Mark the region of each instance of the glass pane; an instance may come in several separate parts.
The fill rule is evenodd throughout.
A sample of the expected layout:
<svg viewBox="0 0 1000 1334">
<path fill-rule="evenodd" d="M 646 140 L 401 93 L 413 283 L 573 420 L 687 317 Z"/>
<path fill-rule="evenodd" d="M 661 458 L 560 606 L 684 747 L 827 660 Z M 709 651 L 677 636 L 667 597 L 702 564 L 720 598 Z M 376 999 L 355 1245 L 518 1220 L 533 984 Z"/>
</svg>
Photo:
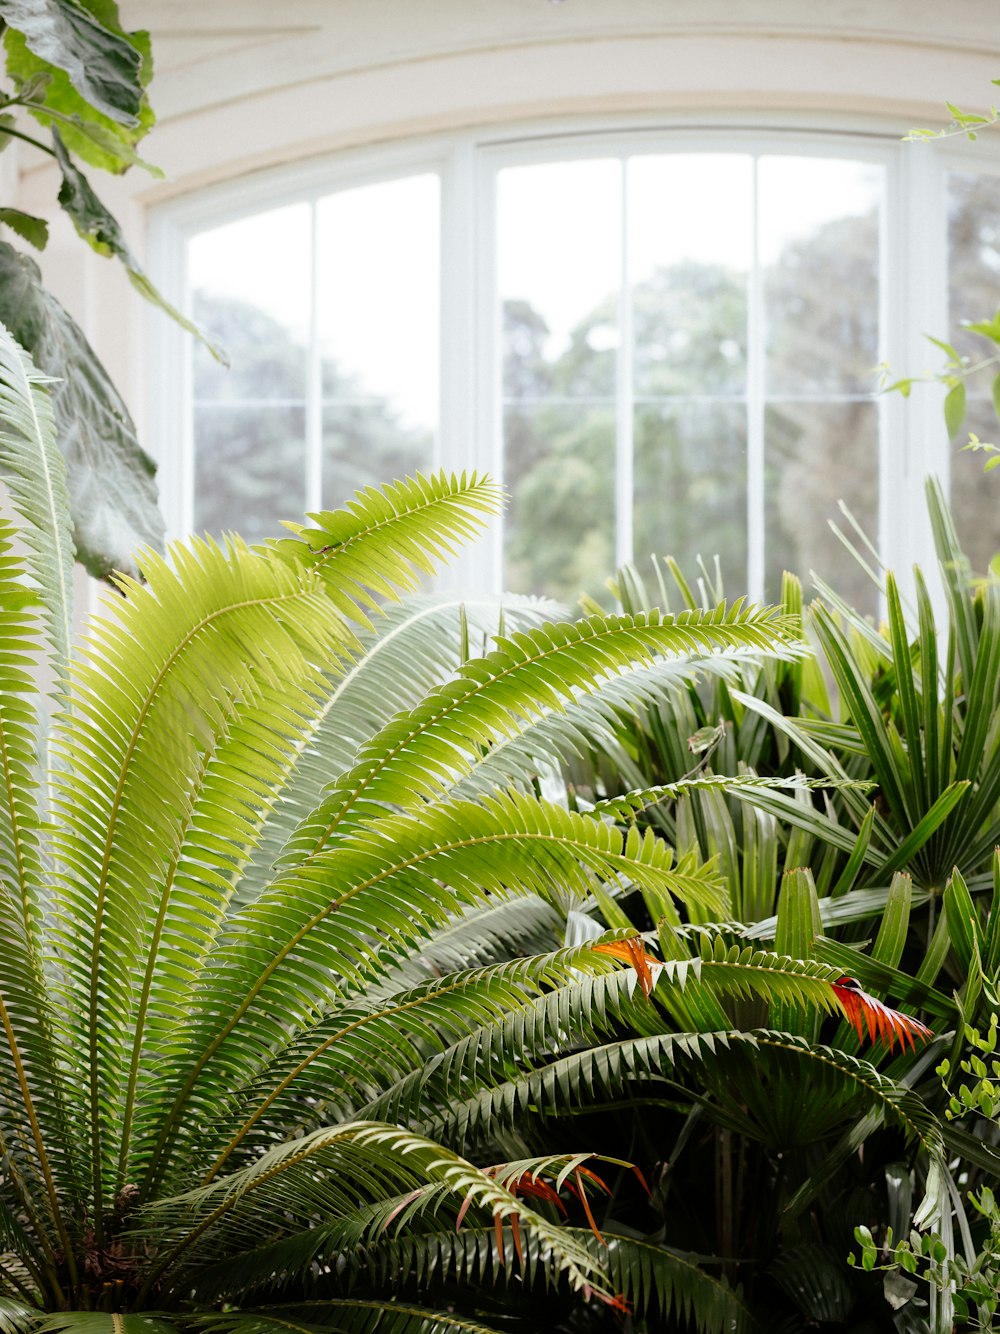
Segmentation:
<svg viewBox="0 0 1000 1334">
<path fill-rule="evenodd" d="M 303 407 L 261 406 L 220 406 L 196 403 L 194 418 L 195 474 L 194 515 L 196 531 L 217 535 L 235 528 L 249 543 L 279 534 L 279 519 L 301 519 L 304 509 L 305 412 Z"/>
<path fill-rule="evenodd" d="M 344 191 L 320 201 L 317 207 L 317 322 L 322 361 L 322 394 L 324 402 L 323 505 L 339 504 L 354 491 L 356 478 L 381 484 L 408 470 L 431 468 L 439 411 L 439 179 L 427 174 Z"/>
<path fill-rule="evenodd" d="M 503 383 L 506 397 L 534 403 L 543 398 L 603 398 L 614 394 L 618 324 L 617 307 L 621 260 L 621 164 L 613 159 L 533 165 L 502 170 L 498 176 L 498 265 L 504 339 Z"/>
<path fill-rule="evenodd" d="M 704 403 L 665 407 L 643 406 L 636 410 L 634 432 L 635 454 L 634 555 L 641 570 L 650 554 L 674 556 L 691 582 L 698 577 L 697 557 L 702 557 L 711 570 L 718 555 L 727 596 L 735 597 L 745 593 L 747 560 L 746 415 L 742 406 Z"/>
<path fill-rule="evenodd" d="M 229 370 L 217 363 L 200 343 L 193 344 L 193 385 L 195 401 L 232 402 L 291 399 L 301 401 L 305 396 L 310 282 L 309 205 L 302 203 L 256 215 L 197 235 L 190 241 L 188 257 L 194 316 L 226 351 L 230 361 Z"/>
<path fill-rule="evenodd" d="M 342 504 L 362 487 L 377 486 L 430 468 L 433 455 L 433 435 L 416 427 L 407 427 L 391 409 L 385 400 L 374 399 L 324 407 L 323 426 L 324 505 L 336 507 Z"/>
<path fill-rule="evenodd" d="M 983 467 L 991 456 L 982 452 L 969 452 L 953 447 L 951 454 L 951 507 L 960 541 L 975 573 L 984 575 L 993 557 L 1000 549 L 1000 507 L 998 503 L 999 469 L 984 476 Z M 967 441 L 969 432 L 976 434 L 981 441 L 1000 444 L 1000 428 L 990 402 L 980 398 L 970 399 L 967 419 L 963 428 L 962 439 Z"/>
<path fill-rule="evenodd" d="M 633 158 L 628 165 L 628 230 L 634 348 L 634 393 L 638 399 L 697 393 L 744 393 L 746 380 L 747 276 L 751 261 L 752 221 L 752 160 L 746 156 L 693 154 Z"/>
<path fill-rule="evenodd" d="M 799 575 L 808 594 L 811 569 L 827 581 L 843 598 L 863 613 L 874 613 L 877 599 L 875 587 L 828 526 L 831 518 L 846 532 L 846 525 L 837 503 L 843 500 L 872 542 L 877 545 L 878 445 L 876 407 L 871 403 L 789 404 L 771 406 L 767 412 L 765 456 L 766 572 L 765 598 L 772 601 L 780 596 L 781 573 L 785 568 Z"/>
<path fill-rule="evenodd" d="M 991 319 L 1000 304 L 1000 177 L 956 172 L 948 175 L 949 259 L 949 339 L 960 353 L 978 360 L 988 354 L 989 345 L 981 338 L 964 332 L 959 325 L 962 320 L 977 321 Z M 997 429 L 994 423 L 988 436 L 979 437 L 992 440 Z"/>
<path fill-rule="evenodd" d="M 869 164 L 829 159 L 763 157 L 759 164 L 759 231 L 766 311 L 767 385 L 769 396 L 815 393 L 871 393 L 875 387 L 875 368 L 879 359 L 879 305 L 878 216 L 883 187 L 883 169 Z"/>
<path fill-rule="evenodd" d="M 573 603 L 583 590 L 610 606 L 610 597 L 603 583 L 614 571 L 614 457 L 615 415 L 613 403 L 601 405 L 509 408 L 505 415 L 506 484 L 511 496 L 504 527 L 505 587 L 518 592 L 544 594 Z"/>
</svg>

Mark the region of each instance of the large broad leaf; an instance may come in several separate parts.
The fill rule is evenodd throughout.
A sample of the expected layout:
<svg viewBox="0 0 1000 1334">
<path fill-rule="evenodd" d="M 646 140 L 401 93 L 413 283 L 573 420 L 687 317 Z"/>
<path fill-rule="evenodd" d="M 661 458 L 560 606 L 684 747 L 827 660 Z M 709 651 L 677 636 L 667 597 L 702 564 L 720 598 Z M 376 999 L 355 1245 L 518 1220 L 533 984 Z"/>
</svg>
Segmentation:
<svg viewBox="0 0 1000 1334">
<path fill-rule="evenodd" d="M 64 71 L 89 104 L 118 123 L 132 127 L 137 124 L 144 94 L 140 79 L 143 61 L 141 53 L 123 36 L 106 28 L 84 9 L 65 0 L 0 0 L 0 15 L 8 26 L 21 34 L 27 47 L 41 60 Z"/>
<path fill-rule="evenodd" d="M 50 399 L 44 376 L 40 375 L 6 329 L 0 323 L 0 462 L 29 555 L 28 568 L 43 594 L 43 610 L 57 672 L 62 673 L 68 667 L 73 615 L 72 571 L 74 558 L 64 463 L 57 448 Z"/>
<path fill-rule="evenodd" d="M 52 406 L 59 443 L 66 461 L 70 500 L 78 558 L 91 574 L 103 579 L 114 569 L 137 573 L 133 552 L 144 545 L 161 548 L 165 529 L 156 504 L 155 465 L 138 443 L 135 427 L 115 387 L 79 327 L 44 287 L 36 264 L 0 242 L 0 319 L 42 372 L 60 381 L 52 389 Z"/>
<path fill-rule="evenodd" d="M 59 203 L 71 218 L 78 233 L 98 254 L 119 259 L 125 268 L 131 283 L 144 298 L 161 309 L 183 328 L 202 340 L 215 358 L 225 363 L 226 359 L 222 351 L 206 338 L 200 329 L 164 298 L 138 263 L 125 240 L 118 222 L 102 203 L 83 174 L 73 163 L 59 131 L 53 126 L 52 134 L 56 158 L 63 178 L 58 197 Z"/>
</svg>

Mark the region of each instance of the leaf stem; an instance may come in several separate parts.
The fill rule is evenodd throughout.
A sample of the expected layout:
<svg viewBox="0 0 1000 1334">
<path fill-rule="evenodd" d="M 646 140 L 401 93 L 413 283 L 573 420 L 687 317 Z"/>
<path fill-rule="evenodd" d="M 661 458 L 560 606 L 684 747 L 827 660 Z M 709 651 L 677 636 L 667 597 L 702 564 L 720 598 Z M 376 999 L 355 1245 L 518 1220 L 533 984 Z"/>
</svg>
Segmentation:
<svg viewBox="0 0 1000 1334">
<path fill-rule="evenodd" d="M 55 151 L 39 140 L 23 132 L 7 126 L 0 126 L 0 133 L 23 141 L 33 146 L 52 157 L 56 157 Z"/>
</svg>

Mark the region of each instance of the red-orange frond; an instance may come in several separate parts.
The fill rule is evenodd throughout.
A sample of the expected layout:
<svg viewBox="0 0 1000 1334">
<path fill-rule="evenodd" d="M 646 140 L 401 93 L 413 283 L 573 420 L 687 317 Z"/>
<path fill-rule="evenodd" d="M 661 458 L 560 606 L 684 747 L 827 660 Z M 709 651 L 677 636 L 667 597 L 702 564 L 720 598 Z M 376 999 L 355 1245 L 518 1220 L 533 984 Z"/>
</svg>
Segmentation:
<svg viewBox="0 0 1000 1334">
<path fill-rule="evenodd" d="M 832 984 L 834 993 L 846 1017 L 857 1033 L 860 1042 L 864 1043 L 866 1027 L 869 1040 L 873 1042 L 879 1037 L 892 1051 L 897 1036 L 903 1049 L 907 1043 L 915 1050 L 915 1036 L 926 1042 L 932 1035 L 931 1029 L 913 1017 L 900 1013 L 864 991 L 856 979 L 845 975 Z"/>
<path fill-rule="evenodd" d="M 640 936 L 623 939 L 595 944 L 592 948 L 594 952 L 602 953 L 621 960 L 631 965 L 635 971 L 644 995 L 648 998 L 652 992 L 653 980 L 650 964 L 660 962 L 647 952 Z"/>
<path fill-rule="evenodd" d="M 425 1188 L 419 1187 L 411 1192 L 402 1199 L 387 1217 L 382 1225 L 382 1230 L 385 1231 L 391 1224 L 403 1211 L 408 1205 L 422 1194 Z"/>
<path fill-rule="evenodd" d="M 591 1290 L 589 1295 L 595 1297 L 608 1307 L 626 1314 L 631 1314 L 631 1308 L 630 1304 L 626 1299 L 623 1293 L 614 1296 Z"/>
<path fill-rule="evenodd" d="M 596 1224 L 586 1193 L 583 1179 L 581 1174 L 585 1169 L 578 1168 L 575 1172 L 577 1193 L 586 1215 L 590 1228 L 600 1245 L 606 1246 L 606 1243 Z"/>
</svg>

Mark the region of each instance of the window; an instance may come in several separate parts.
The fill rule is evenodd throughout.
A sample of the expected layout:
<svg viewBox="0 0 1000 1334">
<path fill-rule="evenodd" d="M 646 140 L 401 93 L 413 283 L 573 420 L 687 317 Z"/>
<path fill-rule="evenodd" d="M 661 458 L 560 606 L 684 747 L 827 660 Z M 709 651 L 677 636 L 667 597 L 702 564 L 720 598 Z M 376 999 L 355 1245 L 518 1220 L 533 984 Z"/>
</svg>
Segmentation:
<svg viewBox="0 0 1000 1334">
<path fill-rule="evenodd" d="M 950 252 L 952 314 L 982 316 L 1000 279 L 1000 179 L 947 162 L 948 148 L 902 145 L 896 137 L 738 130 L 623 129 L 601 134 L 448 141 L 284 174 L 164 208 L 159 217 L 160 276 L 229 350 L 234 367 L 226 373 L 201 349 L 176 352 L 190 361 L 185 450 L 175 473 L 171 519 L 175 530 L 237 528 L 253 540 L 307 509 L 338 504 L 357 487 L 430 466 L 486 469 L 502 478 L 511 498 L 502 525 L 473 554 L 458 580 L 573 599 L 582 590 L 607 601 L 604 581 L 619 562 L 654 552 L 675 556 L 690 577 L 719 565 L 727 591 L 774 598 L 783 568 L 818 572 L 866 609 L 876 609 L 871 585 L 846 554 L 829 521 L 844 523 L 840 500 L 900 571 L 920 556 L 923 472 L 947 472 L 949 452 L 933 390 L 920 407 L 876 394 L 878 362 L 902 373 L 934 365 L 921 332 L 944 330 Z M 981 459 L 963 455 L 955 470 L 956 499 L 981 517 L 982 557 L 1000 538 L 979 484 Z M 990 416 L 989 397 L 970 406 L 970 429 Z"/>
<path fill-rule="evenodd" d="M 193 347 L 191 415 L 193 454 L 190 506 L 193 528 L 217 533 L 234 526 L 251 542 L 274 532 L 278 520 L 342 502 L 358 488 L 431 466 L 438 419 L 438 177 L 424 173 L 293 203 L 194 234 L 188 248 L 190 301 L 194 316 L 227 351 L 232 368 L 222 367 L 202 345 Z"/>
</svg>

